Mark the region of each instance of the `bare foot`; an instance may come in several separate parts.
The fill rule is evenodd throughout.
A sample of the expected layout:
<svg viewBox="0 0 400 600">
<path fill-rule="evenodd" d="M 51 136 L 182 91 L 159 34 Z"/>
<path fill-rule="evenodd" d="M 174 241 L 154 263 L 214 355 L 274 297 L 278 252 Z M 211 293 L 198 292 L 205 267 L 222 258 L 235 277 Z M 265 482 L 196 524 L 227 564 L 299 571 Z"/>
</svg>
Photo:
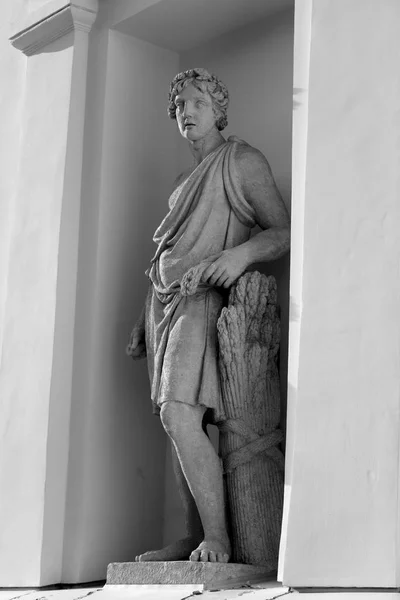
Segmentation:
<svg viewBox="0 0 400 600">
<path fill-rule="evenodd" d="M 160 561 L 171 561 L 188 560 L 191 554 L 197 547 L 199 543 L 199 538 L 191 537 L 187 537 L 171 544 L 162 549 L 155 551 L 150 551 L 135 557 L 135 562 Z"/>
<path fill-rule="evenodd" d="M 229 561 L 231 549 L 229 540 L 222 541 L 210 538 L 204 540 L 190 555 L 190 561 L 213 562 L 219 562 L 226 563 Z"/>
</svg>

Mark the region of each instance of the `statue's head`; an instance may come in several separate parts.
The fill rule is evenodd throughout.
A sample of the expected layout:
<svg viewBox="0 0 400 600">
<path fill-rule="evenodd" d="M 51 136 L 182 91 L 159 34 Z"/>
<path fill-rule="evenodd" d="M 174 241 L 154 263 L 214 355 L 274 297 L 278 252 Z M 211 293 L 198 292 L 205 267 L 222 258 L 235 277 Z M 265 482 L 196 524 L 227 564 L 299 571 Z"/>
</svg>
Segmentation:
<svg viewBox="0 0 400 600">
<path fill-rule="evenodd" d="M 227 125 L 227 111 L 229 100 L 228 90 L 222 81 L 216 76 L 209 73 L 206 69 L 200 68 L 195 68 L 180 73 L 175 76 L 170 85 L 168 108 L 168 114 L 170 118 L 177 119 L 177 111 L 179 107 L 176 102 L 177 97 L 179 97 L 189 85 L 210 98 L 215 118 L 215 126 L 221 132 Z"/>
</svg>

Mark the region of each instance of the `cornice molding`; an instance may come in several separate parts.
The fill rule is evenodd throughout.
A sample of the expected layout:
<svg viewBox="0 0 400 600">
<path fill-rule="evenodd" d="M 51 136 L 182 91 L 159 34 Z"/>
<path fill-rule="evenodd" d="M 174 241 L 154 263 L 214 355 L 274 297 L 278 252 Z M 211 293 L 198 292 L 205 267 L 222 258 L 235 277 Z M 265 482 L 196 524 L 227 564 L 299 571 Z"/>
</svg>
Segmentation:
<svg viewBox="0 0 400 600">
<path fill-rule="evenodd" d="M 22 28 L 10 38 L 11 44 L 28 56 L 38 53 L 44 47 L 72 31 L 77 30 L 88 33 L 91 29 L 97 17 L 98 5 L 97 0 L 75 0 L 67 3 L 46 15 L 41 14 L 39 19 L 35 21 L 35 16 L 31 15 L 30 23 L 26 27 Z M 54 3 L 49 3 L 51 8 Z"/>
</svg>

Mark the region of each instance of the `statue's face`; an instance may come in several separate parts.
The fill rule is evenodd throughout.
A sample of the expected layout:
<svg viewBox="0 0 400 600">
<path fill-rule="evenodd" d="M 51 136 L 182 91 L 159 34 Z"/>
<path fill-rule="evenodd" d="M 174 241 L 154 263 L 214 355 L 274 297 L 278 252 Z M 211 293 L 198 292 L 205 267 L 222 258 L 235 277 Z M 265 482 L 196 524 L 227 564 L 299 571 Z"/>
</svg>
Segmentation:
<svg viewBox="0 0 400 600">
<path fill-rule="evenodd" d="M 176 112 L 176 117 L 179 129 L 182 136 L 191 141 L 195 141 L 204 137 L 214 129 L 216 129 L 216 122 L 217 118 L 215 114 L 211 97 L 208 93 L 204 93 L 196 88 L 192 84 L 188 84 L 175 98 Z"/>
</svg>

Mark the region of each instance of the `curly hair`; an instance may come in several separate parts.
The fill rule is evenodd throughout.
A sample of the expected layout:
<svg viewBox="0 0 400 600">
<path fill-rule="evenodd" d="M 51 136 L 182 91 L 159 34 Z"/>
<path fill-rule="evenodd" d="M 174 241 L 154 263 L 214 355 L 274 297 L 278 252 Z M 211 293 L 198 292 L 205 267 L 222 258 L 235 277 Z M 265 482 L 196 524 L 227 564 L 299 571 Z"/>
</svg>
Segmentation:
<svg viewBox="0 0 400 600">
<path fill-rule="evenodd" d="M 217 129 L 221 131 L 228 125 L 227 115 L 227 111 L 229 100 L 229 93 L 224 83 L 216 76 L 209 73 L 205 68 L 194 68 L 177 74 L 171 82 L 168 100 L 168 114 L 171 119 L 176 119 L 176 113 L 175 98 L 187 85 L 191 84 L 204 93 L 208 92 L 212 100 L 214 111 L 220 113 L 216 123 Z"/>
</svg>

